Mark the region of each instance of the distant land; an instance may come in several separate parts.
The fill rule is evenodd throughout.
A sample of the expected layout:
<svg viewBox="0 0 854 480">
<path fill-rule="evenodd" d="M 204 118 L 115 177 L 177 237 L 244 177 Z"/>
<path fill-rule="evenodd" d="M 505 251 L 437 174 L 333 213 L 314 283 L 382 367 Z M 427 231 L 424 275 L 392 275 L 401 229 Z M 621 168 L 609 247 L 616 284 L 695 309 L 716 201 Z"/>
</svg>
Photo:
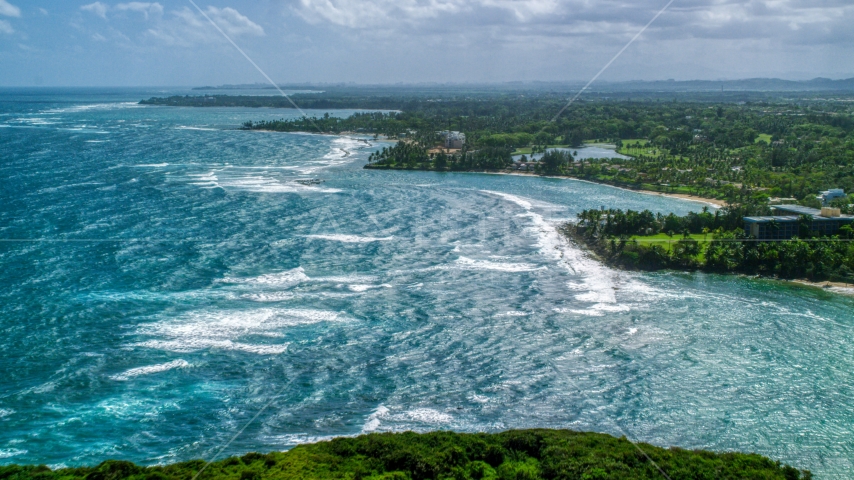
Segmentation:
<svg viewBox="0 0 854 480">
<path fill-rule="evenodd" d="M 776 78 L 754 78 L 735 80 L 662 80 L 649 81 L 599 82 L 587 89 L 592 92 L 691 92 L 747 91 L 764 92 L 854 92 L 854 77 L 837 80 L 819 77 L 809 80 L 788 80 Z M 471 89 L 485 91 L 554 90 L 580 90 L 584 84 L 580 82 L 506 82 L 485 84 L 473 83 L 445 83 L 389 84 L 385 85 L 377 84 L 336 83 L 320 84 L 280 84 L 280 88 L 291 91 L 295 90 L 316 93 L 318 89 L 329 91 L 341 90 L 366 89 L 405 90 L 409 89 L 438 91 L 447 90 Z M 264 83 L 195 87 L 199 91 L 224 90 L 273 90 L 274 86 Z"/>
</svg>

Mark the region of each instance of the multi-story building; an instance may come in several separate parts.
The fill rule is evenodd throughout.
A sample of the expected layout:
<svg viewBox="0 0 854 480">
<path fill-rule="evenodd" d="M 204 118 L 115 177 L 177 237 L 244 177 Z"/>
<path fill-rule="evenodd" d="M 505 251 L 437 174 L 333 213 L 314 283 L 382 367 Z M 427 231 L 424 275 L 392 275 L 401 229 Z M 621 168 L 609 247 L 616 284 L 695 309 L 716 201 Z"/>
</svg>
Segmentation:
<svg viewBox="0 0 854 480">
<path fill-rule="evenodd" d="M 445 148 L 452 149 L 461 149 L 465 143 L 466 139 L 465 134 L 457 131 L 449 131 L 445 131 L 439 132 L 440 136 L 444 139 Z"/>
<path fill-rule="evenodd" d="M 842 215 L 839 209 L 825 207 L 821 210 L 797 205 L 776 205 L 771 207 L 775 212 L 783 215 L 751 217 L 744 217 L 744 227 L 745 235 L 762 240 L 787 240 L 799 235 L 801 220 L 809 221 L 808 229 L 812 232 L 829 236 L 837 233 L 842 226 L 854 223 L 854 216 Z"/>
</svg>

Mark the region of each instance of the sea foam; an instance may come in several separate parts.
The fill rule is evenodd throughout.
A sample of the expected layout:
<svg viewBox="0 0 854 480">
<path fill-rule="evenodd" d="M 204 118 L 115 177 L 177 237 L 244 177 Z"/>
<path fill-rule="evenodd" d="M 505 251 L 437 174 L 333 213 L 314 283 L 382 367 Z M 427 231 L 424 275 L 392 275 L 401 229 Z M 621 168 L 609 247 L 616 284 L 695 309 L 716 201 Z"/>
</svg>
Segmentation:
<svg viewBox="0 0 854 480">
<path fill-rule="evenodd" d="M 462 256 L 454 262 L 454 268 L 462 270 L 480 270 L 489 271 L 512 272 L 530 272 L 540 270 L 547 270 L 547 267 L 543 266 L 539 267 L 532 264 L 524 263 L 495 262 L 487 260 L 477 260 Z"/>
<path fill-rule="evenodd" d="M 252 310 L 194 312 L 175 320 L 167 320 L 139 327 L 135 333 L 155 338 L 131 344 L 132 346 L 179 352 L 192 352 L 211 348 L 229 350 L 235 350 L 266 355 L 284 353 L 289 344 L 247 343 L 238 339 L 250 335 L 271 338 L 278 338 L 282 336 L 282 330 L 286 328 L 323 322 L 334 322 L 342 320 L 341 315 L 337 312 L 309 309 L 287 309 L 263 308 Z"/>
<path fill-rule="evenodd" d="M 0 449 L 0 459 L 9 458 L 22 455 L 29 452 L 26 450 L 12 448 L 10 449 Z"/>
<path fill-rule="evenodd" d="M 243 284 L 249 284 L 269 286 L 284 288 L 288 288 L 310 280 L 301 266 L 297 268 L 281 272 L 261 275 L 259 276 L 246 278 L 232 277 L 227 277 L 221 280 L 222 283 Z"/>
<path fill-rule="evenodd" d="M 161 364 L 130 369 L 121 374 L 115 375 L 110 377 L 111 379 L 119 381 L 125 381 L 139 376 L 162 372 L 178 368 L 184 368 L 190 365 L 187 361 L 180 359 L 174 361 Z"/>
<path fill-rule="evenodd" d="M 305 235 L 305 238 L 348 243 L 368 243 L 393 240 L 395 236 L 383 237 L 375 237 L 341 234 L 314 234 L 310 235 Z"/>
</svg>

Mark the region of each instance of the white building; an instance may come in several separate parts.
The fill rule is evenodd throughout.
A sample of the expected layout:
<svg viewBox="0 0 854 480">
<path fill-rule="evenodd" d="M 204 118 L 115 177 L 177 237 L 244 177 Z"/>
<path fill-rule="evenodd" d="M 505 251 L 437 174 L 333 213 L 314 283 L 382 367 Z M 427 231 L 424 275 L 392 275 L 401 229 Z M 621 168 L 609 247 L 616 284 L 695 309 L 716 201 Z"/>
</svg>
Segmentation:
<svg viewBox="0 0 854 480">
<path fill-rule="evenodd" d="M 847 197 L 843 189 L 830 189 L 819 194 L 816 198 L 821 201 L 825 204 L 833 200 L 838 198 L 842 198 Z"/>
<path fill-rule="evenodd" d="M 465 134 L 457 131 L 443 131 L 438 133 L 444 140 L 445 148 L 452 149 L 461 149 L 465 143 Z"/>
</svg>

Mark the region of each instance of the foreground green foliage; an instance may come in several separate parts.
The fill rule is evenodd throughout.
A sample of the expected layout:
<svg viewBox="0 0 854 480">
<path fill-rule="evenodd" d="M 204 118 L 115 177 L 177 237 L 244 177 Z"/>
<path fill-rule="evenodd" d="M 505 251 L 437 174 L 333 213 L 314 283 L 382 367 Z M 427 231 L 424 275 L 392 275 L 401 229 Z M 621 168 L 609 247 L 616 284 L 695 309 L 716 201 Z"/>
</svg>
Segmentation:
<svg viewBox="0 0 854 480">
<path fill-rule="evenodd" d="M 603 480 L 662 479 L 660 469 L 672 479 L 738 479 L 787 480 L 812 479 L 811 474 L 755 454 L 691 451 L 675 448 L 666 449 L 644 444 L 634 445 L 625 439 L 602 434 L 552 430 L 524 430 L 490 434 L 457 434 L 453 432 L 376 434 L 299 446 L 290 451 L 265 454 L 251 453 L 210 464 L 198 478 L 202 480 L 321 479 L 404 480 L 408 479 L 511 480 L 558 479 Z M 109 461 L 93 468 L 75 468 L 52 471 L 46 467 L 0 466 L 0 480 L 74 480 L 78 479 L 95 480 L 190 480 L 205 466 L 204 461 L 193 461 L 166 466 L 142 467 L 124 461 Z"/>
<path fill-rule="evenodd" d="M 743 206 L 729 206 L 712 214 L 707 209 L 684 216 L 654 214 L 647 210 L 642 212 L 615 210 L 585 210 L 578 215 L 580 221 L 575 225 L 565 225 L 564 232 L 592 249 L 611 264 L 633 269 L 654 270 L 667 268 L 676 269 L 702 269 L 710 272 L 755 274 L 788 279 L 826 280 L 854 283 L 854 228 L 844 225 L 837 236 L 823 237 L 809 230 L 809 221 L 805 220 L 801 225 L 799 236 L 789 241 L 756 241 L 745 236 L 742 226 L 742 216 L 768 214 L 767 207 L 754 205 Z M 668 238 L 662 242 L 662 233 Z"/>
</svg>

